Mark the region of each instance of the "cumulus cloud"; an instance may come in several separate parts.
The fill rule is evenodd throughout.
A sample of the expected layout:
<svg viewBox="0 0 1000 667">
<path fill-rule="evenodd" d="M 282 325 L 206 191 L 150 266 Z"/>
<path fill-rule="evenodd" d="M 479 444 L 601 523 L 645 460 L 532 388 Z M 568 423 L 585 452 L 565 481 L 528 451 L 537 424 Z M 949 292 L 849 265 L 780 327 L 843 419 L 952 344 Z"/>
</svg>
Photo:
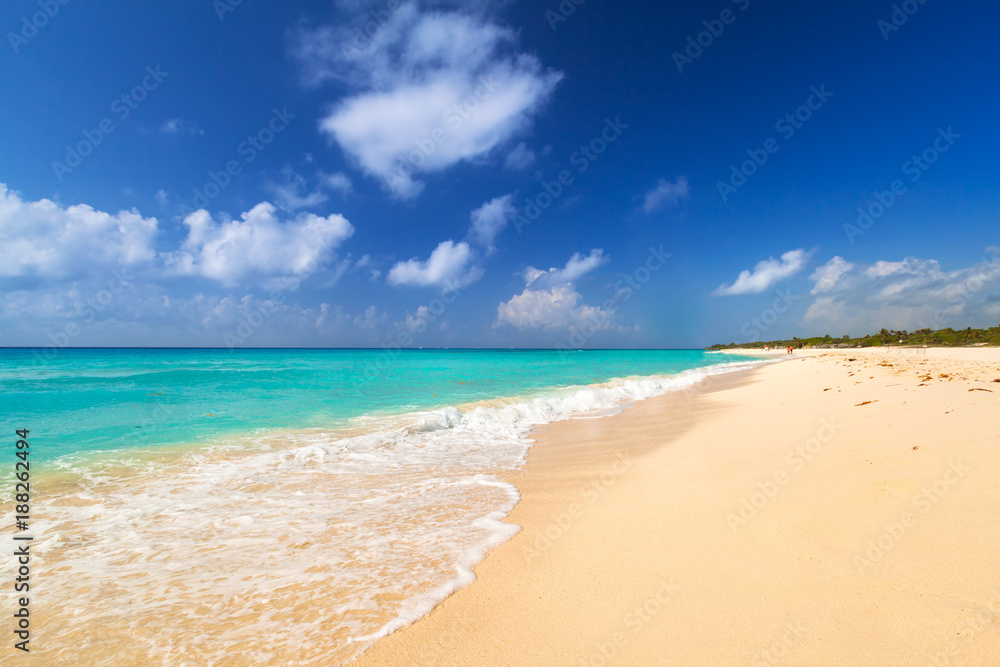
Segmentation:
<svg viewBox="0 0 1000 667">
<path fill-rule="evenodd" d="M 320 123 L 321 131 L 333 138 L 363 171 L 379 180 L 390 193 L 399 198 L 413 198 L 420 193 L 424 185 L 420 177 L 487 154 L 527 127 L 538 108 L 551 94 L 562 74 L 545 70 L 536 57 L 514 51 L 515 33 L 482 15 L 465 11 L 425 11 L 416 3 L 408 3 L 391 13 L 368 41 L 361 58 L 344 47 L 355 39 L 349 27 L 324 27 L 299 32 L 294 48 L 308 82 L 316 84 L 335 79 L 355 91 L 335 105 Z"/>
<path fill-rule="evenodd" d="M 495 198 L 470 213 L 471 226 L 469 232 L 469 236 L 473 241 L 486 248 L 492 248 L 496 238 L 503 230 L 516 213 L 516 208 L 512 202 L 512 195 L 508 194 Z"/>
<path fill-rule="evenodd" d="M 387 280 L 390 285 L 401 286 L 437 287 L 442 289 L 463 287 L 479 279 L 482 275 L 482 269 L 475 265 L 475 251 L 465 242 L 456 243 L 449 240 L 439 244 L 425 262 L 416 258 L 396 263 L 389 272 Z"/>
<path fill-rule="evenodd" d="M 570 283 L 545 290 L 527 289 L 523 292 L 498 305 L 498 322 L 510 324 L 518 328 L 545 329 L 560 329 L 588 322 L 601 322 L 606 326 L 610 321 L 611 313 L 605 313 L 598 307 L 580 304 L 582 297 Z"/>
<path fill-rule="evenodd" d="M 646 213 L 650 213 L 665 206 L 670 207 L 677 206 L 681 200 L 686 199 L 690 196 L 689 185 L 687 178 L 679 175 L 674 182 L 663 179 L 659 180 L 655 188 L 645 195 L 643 208 Z"/>
<path fill-rule="evenodd" d="M 607 263 L 608 259 L 603 253 L 603 249 L 592 249 L 589 255 L 584 256 L 579 253 L 575 253 L 563 268 L 559 269 L 553 267 L 546 271 L 542 271 L 529 266 L 525 271 L 524 275 L 527 285 L 537 287 L 575 282 L 579 278 L 602 265 Z"/>
<path fill-rule="evenodd" d="M 49 200 L 26 201 L 0 182 L 0 238 L 4 239 L 4 260 L 0 264 L 0 276 L 32 276 L 50 278 L 65 278 L 82 275 L 100 270 L 149 262 L 155 258 L 154 241 L 158 231 L 157 218 L 144 218 L 136 210 L 119 212 L 113 215 L 82 204 L 64 207 Z"/>
<path fill-rule="evenodd" d="M 728 296 L 761 293 L 779 282 L 800 272 L 807 264 L 810 254 L 801 248 L 784 253 L 779 260 L 772 257 L 757 264 L 753 271 L 745 270 L 740 273 L 736 281 L 731 285 L 724 284 L 712 292 L 712 296 Z"/>
<path fill-rule="evenodd" d="M 433 322 L 436 318 L 427 305 L 422 305 L 417 308 L 416 314 L 407 313 L 404 320 L 401 324 L 405 329 L 411 333 L 419 333 L 424 331 L 427 327 L 429 323 Z"/>
<path fill-rule="evenodd" d="M 525 142 L 519 142 L 507 155 L 505 159 L 505 166 L 510 169 L 515 170 L 522 170 L 531 166 L 535 160 L 535 153 L 528 148 Z"/>
<path fill-rule="evenodd" d="M 820 293 L 829 291 L 835 287 L 837 283 L 854 265 L 839 256 L 835 256 L 826 264 L 816 269 L 810 277 L 811 280 L 815 281 L 815 285 L 811 293 L 815 295 Z"/>
<path fill-rule="evenodd" d="M 463 287 L 483 277 L 483 269 L 478 263 L 479 255 L 468 242 L 456 242 L 449 240 L 439 244 L 425 262 L 417 258 L 399 262 L 392 267 L 387 277 L 388 283 L 392 285 L 418 286 L 448 288 Z M 486 249 L 486 255 L 492 253 L 496 239 L 516 213 L 511 194 L 492 199 L 470 213 L 470 225 L 467 236 L 470 241 Z"/>
<path fill-rule="evenodd" d="M 45 358 L 53 358 L 62 346 L 113 345 L 223 345 L 248 318 L 264 316 L 264 325 L 253 327 L 251 345 L 324 344 L 334 332 L 344 345 L 377 346 L 380 328 L 388 325 L 388 315 L 372 307 L 350 314 L 328 305 L 309 306 L 274 297 L 271 290 L 292 288 L 314 272 L 321 286 L 351 267 L 369 274 L 373 261 L 371 257 L 337 259 L 334 251 L 354 230 L 341 216 L 279 215 L 273 205 L 264 202 L 234 221 L 214 219 L 205 211 L 197 211 L 185 220 L 187 236 L 161 255 L 156 254 L 157 221 L 133 211 L 112 215 L 82 204 L 68 207 L 47 200 L 29 201 L 0 184 L 0 244 L 9 256 L 0 267 L 0 316 L 9 344 L 51 348 Z M 163 280 L 178 275 L 206 277 L 212 281 Z M 254 284 L 264 288 L 252 294 Z"/>
<path fill-rule="evenodd" d="M 165 255 L 168 272 L 180 275 L 198 275 L 214 279 L 227 286 L 232 286 L 248 280 L 259 282 L 284 278 L 286 286 L 298 285 L 294 278 L 311 274 L 330 261 L 336 248 L 352 235 L 353 227 L 343 216 L 336 214 L 325 217 L 303 213 L 290 220 L 279 220 L 274 204 L 263 202 L 241 215 L 241 220 L 214 220 L 206 210 L 195 211 L 182 221 L 188 228 L 188 235 L 180 251 Z"/>
<path fill-rule="evenodd" d="M 897 329 L 939 328 L 967 326 L 969 322 L 989 324 L 992 316 L 989 291 L 1000 284 L 1000 258 L 994 256 L 983 260 L 976 265 L 951 271 L 944 271 L 937 260 L 909 257 L 901 261 L 879 261 L 869 265 L 845 264 L 837 280 L 826 287 L 805 314 L 804 321 L 817 327 L 860 332 L 887 327 Z"/>
<path fill-rule="evenodd" d="M 498 305 L 497 324 L 505 323 L 521 329 L 560 329 L 589 322 L 596 330 L 610 328 L 613 313 L 581 303 L 583 297 L 574 287 L 572 282 L 608 261 L 601 249 L 593 249 L 588 257 L 575 253 L 562 269 L 551 268 L 547 272 L 529 266 L 524 274 L 526 284 L 525 291 Z"/>
</svg>

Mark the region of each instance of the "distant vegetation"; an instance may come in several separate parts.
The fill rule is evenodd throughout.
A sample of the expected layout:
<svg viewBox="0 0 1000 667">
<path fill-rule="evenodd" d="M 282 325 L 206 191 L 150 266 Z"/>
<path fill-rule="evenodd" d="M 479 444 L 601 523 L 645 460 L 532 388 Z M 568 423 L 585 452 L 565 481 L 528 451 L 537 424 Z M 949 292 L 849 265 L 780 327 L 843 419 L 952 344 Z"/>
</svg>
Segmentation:
<svg viewBox="0 0 1000 667">
<path fill-rule="evenodd" d="M 987 329 L 972 329 L 957 330 L 950 328 L 934 331 L 930 329 L 923 329 L 912 332 L 888 330 L 883 328 L 880 332 L 855 338 L 846 335 L 839 338 L 828 336 L 744 343 L 716 344 L 706 349 L 713 350 L 722 350 L 736 348 L 758 348 L 769 347 L 786 348 L 790 346 L 797 348 L 806 347 L 820 348 L 890 346 L 938 346 L 957 347 L 981 345 L 1000 346 L 1000 326 Z"/>
</svg>

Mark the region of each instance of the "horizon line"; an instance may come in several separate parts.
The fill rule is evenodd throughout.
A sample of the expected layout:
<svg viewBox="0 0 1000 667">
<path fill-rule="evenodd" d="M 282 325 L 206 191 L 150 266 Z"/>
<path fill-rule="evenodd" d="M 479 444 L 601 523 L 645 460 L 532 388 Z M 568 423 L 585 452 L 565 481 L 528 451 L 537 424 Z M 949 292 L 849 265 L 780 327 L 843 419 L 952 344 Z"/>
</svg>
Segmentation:
<svg viewBox="0 0 1000 667">
<path fill-rule="evenodd" d="M 588 351 L 705 351 L 709 347 L 675 348 L 571 348 L 562 349 L 551 347 L 542 348 L 522 347 L 333 347 L 242 347 L 238 348 L 186 346 L 68 346 L 64 347 L 44 346 L 0 346 L 0 350 L 40 350 L 52 349 L 65 350 L 227 350 L 231 352 L 258 350 L 334 350 L 383 351 L 389 349 L 404 351 L 550 351 L 558 352 L 575 351 L 583 352 Z"/>
</svg>

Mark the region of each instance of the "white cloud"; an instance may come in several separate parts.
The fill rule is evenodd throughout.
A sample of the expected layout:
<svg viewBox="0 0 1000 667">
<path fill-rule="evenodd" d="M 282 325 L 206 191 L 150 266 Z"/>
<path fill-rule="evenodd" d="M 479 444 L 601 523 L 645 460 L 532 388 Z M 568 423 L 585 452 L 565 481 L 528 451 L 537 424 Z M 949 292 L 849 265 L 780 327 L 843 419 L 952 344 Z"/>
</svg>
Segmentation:
<svg viewBox="0 0 1000 667">
<path fill-rule="evenodd" d="M 351 181 L 347 175 L 342 172 L 338 172 L 333 174 L 320 174 L 322 184 L 329 189 L 340 192 L 343 197 L 351 193 L 353 188 Z"/>
<path fill-rule="evenodd" d="M 679 175 L 673 183 L 664 179 L 659 180 L 656 187 L 645 195 L 643 208 L 646 213 L 650 213 L 664 206 L 673 207 L 678 205 L 682 199 L 687 199 L 690 195 L 689 184 L 687 178 Z"/>
<path fill-rule="evenodd" d="M 204 135 L 204 131 L 194 122 L 176 118 L 172 118 L 163 122 L 159 129 L 160 132 L 168 134 L 185 134 L 193 136 L 199 136 Z"/>
<path fill-rule="evenodd" d="M 586 322 L 597 323 L 597 328 L 601 329 L 609 327 L 613 313 L 604 312 L 601 308 L 580 303 L 582 296 L 571 284 L 562 284 L 547 290 L 527 289 L 498 306 L 498 322 L 512 325 L 518 328 L 547 329 L 559 329 L 581 324 Z"/>
<path fill-rule="evenodd" d="M 328 201 L 328 196 L 319 189 L 309 192 L 305 178 L 286 166 L 282 171 L 282 178 L 281 182 L 268 181 L 265 185 L 265 189 L 273 195 L 278 206 L 287 211 L 293 211 L 303 208 L 312 208 Z"/>
<path fill-rule="evenodd" d="M 909 257 L 899 262 L 879 261 L 869 265 L 857 265 L 846 263 L 843 272 L 808 309 L 804 317 L 805 323 L 841 332 L 848 330 L 860 333 L 883 328 L 902 329 L 961 327 L 973 324 L 990 325 L 991 303 L 986 293 L 1000 283 L 1000 258 L 985 260 L 974 266 L 945 272 L 937 261 Z"/>
<path fill-rule="evenodd" d="M 303 213 L 288 221 L 279 220 L 272 204 L 264 202 L 241 215 L 242 220 L 224 220 L 217 223 L 205 209 L 190 214 L 184 221 L 190 231 L 180 251 L 165 256 L 169 272 L 181 275 L 199 275 L 215 279 L 229 287 L 247 280 L 262 281 L 306 276 L 314 272 L 330 261 L 334 250 L 353 233 L 353 227 L 343 216 L 335 214 L 325 217 Z"/>
<path fill-rule="evenodd" d="M 166 191 L 161 189 L 156 192 L 154 197 L 158 204 L 162 205 L 166 205 L 168 201 L 168 195 Z"/>
<path fill-rule="evenodd" d="M 592 249 L 589 255 L 584 256 L 576 252 L 562 269 L 553 268 L 543 271 L 530 266 L 525 270 L 524 275 L 527 285 L 536 287 L 561 284 L 574 282 L 587 273 L 608 262 L 608 258 L 603 253 L 603 249 Z"/>
<path fill-rule="evenodd" d="M 325 203 L 330 199 L 324 190 L 338 192 L 344 197 L 352 191 L 352 184 L 349 178 L 342 172 L 331 174 L 319 172 L 316 177 L 318 184 L 315 189 L 310 189 L 308 182 L 305 178 L 287 166 L 281 170 L 282 177 L 280 182 L 272 181 L 265 182 L 265 189 L 273 195 L 281 209 L 292 211 L 304 208 L 313 208 Z"/>
<path fill-rule="evenodd" d="M 507 168 L 514 170 L 522 170 L 531 166 L 535 160 L 535 153 L 528 148 L 525 142 L 519 142 L 507 155 L 505 159 L 505 164 Z"/>
<path fill-rule="evenodd" d="M 539 106 L 548 98 L 562 75 L 544 71 L 536 57 L 513 52 L 514 32 L 478 15 L 454 11 L 423 12 L 413 2 L 402 7 L 384 22 L 360 57 L 353 57 L 342 47 L 353 39 L 349 29 L 328 27 L 300 33 L 295 50 L 304 67 L 307 80 L 313 83 L 338 79 L 358 91 L 337 104 L 319 125 L 365 172 L 379 180 L 393 195 L 403 199 L 418 196 L 424 185 L 418 176 L 442 171 L 461 162 L 483 156 L 524 129 Z"/>
<path fill-rule="evenodd" d="M 580 303 L 583 296 L 574 288 L 573 281 L 608 261 L 601 249 L 593 249 L 588 257 L 575 253 L 562 269 L 553 268 L 546 272 L 529 266 L 524 273 L 526 288 L 521 294 L 513 296 L 510 300 L 499 304 L 497 323 L 506 323 L 518 328 L 551 329 L 565 328 L 588 322 L 597 329 L 610 328 L 613 313 L 604 311 L 600 308 Z"/>
<path fill-rule="evenodd" d="M 287 211 L 294 211 L 303 208 L 313 208 L 327 201 L 328 196 L 320 191 L 303 193 L 293 184 L 285 184 L 267 183 L 264 188 L 272 194 L 280 207 Z"/>
<path fill-rule="evenodd" d="M 355 326 L 365 329 L 371 329 L 386 323 L 388 320 L 388 315 L 384 312 L 380 313 L 375 305 L 371 305 L 360 315 L 356 316 L 353 320 Z"/>
<path fill-rule="evenodd" d="M 368 254 L 366 254 L 357 260 L 351 269 L 352 272 L 366 267 L 370 266 L 372 262 L 371 256 Z"/>
<path fill-rule="evenodd" d="M 49 200 L 25 201 L 0 182 L 0 238 L 3 238 L 4 258 L 0 265 L 0 276 L 35 276 L 53 278 L 63 278 L 82 275 L 102 270 L 148 262 L 155 258 L 154 241 L 158 231 L 157 218 L 143 218 L 136 210 L 122 211 L 113 215 L 82 204 L 64 207 Z"/>
<path fill-rule="evenodd" d="M 777 283 L 798 273 L 805 267 L 810 255 L 803 248 L 784 253 L 779 260 L 772 258 L 759 262 L 755 267 L 753 271 L 745 270 L 740 273 L 736 281 L 731 285 L 724 284 L 712 292 L 712 296 L 728 296 L 760 293 L 768 289 Z"/>
<path fill-rule="evenodd" d="M 906 270 L 907 262 L 897 262 L 879 261 L 866 269 L 865 274 L 870 278 L 876 278 L 891 275 L 900 271 Z"/>
<path fill-rule="evenodd" d="M 407 313 L 402 325 L 408 331 L 412 333 L 422 331 L 426 329 L 429 323 L 433 322 L 436 318 L 430 311 L 429 307 L 425 305 L 421 305 L 417 309 L 416 313 L 412 315 Z"/>
<path fill-rule="evenodd" d="M 337 333 L 339 340 L 374 343 L 377 339 L 376 329 L 387 322 L 387 315 L 370 306 L 357 316 L 344 311 L 340 306 L 323 303 L 311 308 L 295 302 L 259 298 L 249 294 L 241 297 L 199 293 L 192 298 L 173 299 L 169 303 L 169 312 L 164 315 L 172 321 L 182 320 L 193 324 L 199 331 L 211 334 L 210 343 L 218 344 L 226 334 L 240 337 L 242 346 L 267 345 L 279 345 L 291 335 L 311 344 L 328 340 L 329 333 Z M 247 337 L 245 321 L 259 319 L 263 314 L 263 324 L 251 330 Z"/>
<path fill-rule="evenodd" d="M 829 291 L 835 287 L 837 283 L 854 265 L 839 256 L 835 256 L 826 264 L 816 269 L 810 277 L 811 280 L 815 281 L 815 285 L 811 293 L 816 294 Z"/>
<path fill-rule="evenodd" d="M 463 287 L 479 279 L 482 275 L 482 269 L 475 265 L 475 253 L 466 242 L 456 243 L 449 240 L 439 244 L 431 254 L 427 261 L 422 261 L 416 258 L 400 262 L 393 266 L 388 275 L 387 280 L 389 284 L 397 286 L 446 287 Z"/>
<path fill-rule="evenodd" d="M 473 241 L 486 248 L 492 248 L 496 238 L 503 230 L 516 213 L 516 209 L 512 202 L 512 195 L 508 194 L 495 198 L 470 213 L 471 226 L 469 232 L 469 236 Z"/>
<path fill-rule="evenodd" d="M 5 325 L 5 340 L 12 344 L 39 347 L 57 345 L 89 346 L 172 345 L 223 346 L 233 344 L 244 347 L 301 345 L 306 346 L 328 345 L 334 339 L 345 346 L 376 347 L 384 340 L 384 330 L 389 324 L 387 315 L 369 307 L 360 312 L 347 312 L 333 304 L 304 305 L 289 298 L 273 300 L 266 293 L 248 294 L 239 289 L 229 293 L 201 292 L 168 295 L 160 285 L 145 280 L 150 276 L 126 273 L 128 283 L 123 290 L 117 282 L 107 300 L 109 274 L 70 286 L 60 285 L 16 292 L 0 291 L 0 319 Z M 68 322 L 76 325 L 73 336 L 64 335 Z M 58 350 L 49 350 L 45 356 L 60 354 Z M 255 323 L 247 328 L 246 321 Z"/>
</svg>

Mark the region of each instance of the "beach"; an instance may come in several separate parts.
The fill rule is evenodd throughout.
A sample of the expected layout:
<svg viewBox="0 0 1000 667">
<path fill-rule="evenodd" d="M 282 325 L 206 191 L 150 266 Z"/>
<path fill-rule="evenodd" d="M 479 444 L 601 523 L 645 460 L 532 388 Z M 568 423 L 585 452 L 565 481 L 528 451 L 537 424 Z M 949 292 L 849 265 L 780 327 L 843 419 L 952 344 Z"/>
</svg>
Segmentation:
<svg viewBox="0 0 1000 667">
<path fill-rule="evenodd" d="M 576 419 L 537 427 L 525 468 L 506 477 L 522 496 L 506 520 L 523 528 L 515 537 L 491 551 L 475 569 L 476 581 L 452 595 L 422 620 L 381 640 L 354 665 L 550 665 L 988 665 L 1000 654 L 1000 573 L 994 565 L 1000 542 L 996 524 L 1000 471 L 1000 349 L 800 350 L 764 368 L 709 378 L 696 386 L 639 402 L 621 414 L 595 419 Z"/>
<path fill-rule="evenodd" d="M 45 591 L 32 601 L 31 621 L 45 636 L 30 651 L 43 664 L 344 664 L 389 633 L 423 617 L 450 594 L 474 580 L 472 569 L 487 552 L 519 531 L 517 525 L 503 521 L 521 496 L 508 479 L 519 478 L 531 443 L 525 437 L 533 427 L 579 416 L 589 421 L 621 411 L 622 404 L 696 385 L 703 378 L 758 366 L 759 361 L 692 350 L 611 351 L 409 350 L 390 358 L 383 350 L 259 350 L 229 353 L 195 350 L 67 350 L 45 364 L 36 364 L 31 350 L 0 350 L 3 413 L 17 416 L 30 441 L 32 513 L 20 536 L 31 537 L 32 586 Z M 0 576 L 15 576 L 16 560 L 0 560 Z M 13 607 L 19 598 L 11 586 L 5 597 Z"/>
<path fill-rule="evenodd" d="M 394 0 L 125 2 L 84 12 L 82 0 L 6 2 L 5 117 L 0 136 L 0 430 L 8 447 L 0 487 L 7 517 L 0 573 L 7 642 L 0 665 L 96 667 L 722 666 L 1000 666 L 1000 251 L 997 155 L 1000 4 L 889 0 L 885 3 L 650 2 Z"/>
</svg>

